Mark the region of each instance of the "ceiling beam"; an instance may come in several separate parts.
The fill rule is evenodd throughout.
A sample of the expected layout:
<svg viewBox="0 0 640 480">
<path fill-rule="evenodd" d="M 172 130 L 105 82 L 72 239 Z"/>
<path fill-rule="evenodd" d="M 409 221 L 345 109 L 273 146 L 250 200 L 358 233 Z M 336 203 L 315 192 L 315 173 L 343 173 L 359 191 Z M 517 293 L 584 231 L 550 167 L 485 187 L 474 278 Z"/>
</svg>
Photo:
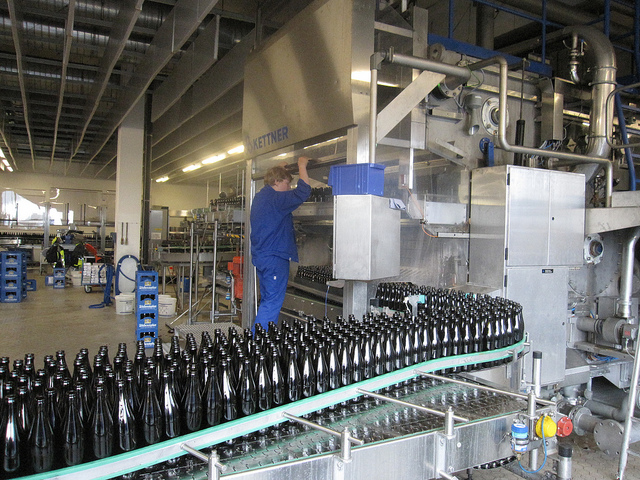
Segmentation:
<svg viewBox="0 0 640 480">
<path fill-rule="evenodd" d="M 105 91 L 108 85 L 110 77 L 123 50 L 134 26 L 142 10 L 142 5 L 144 0 L 127 0 L 119 11 L 105 51 L 100 63 L 99 72 L 97 76 L 85 103 L 83 125 L 81 133 L 74 152 L 69 161 L 76 155 L 82 143 L 91 120 L 95 118 L 95 114 Z"/>
<path fill-rule="evenodd" d="M 154 144 L 158 142 L 226 94 L 235 86 L 243 82 L 246 59 L 254 45 L 254 35 L 253 31 L 247 35 L 213 66 L 175 103 L 159 118 L 153 123 L 154 133 Z"/>
<path fill-rule="evenodd" d="M 75 9 L 75 0 L 69 0 L 68 7 L 68 14 L 65 25 L 65 36 L 63 48 L 62 67 L 60 82 L 60 87 L 56 114 L 54 126 L 54 131 L 52 143 L 49 170 L 52 171 L 59 129 L 60 118 L 63 106 L 66 83 L 66 79 L 69 60 L 73 38 L 73 32 Z"/>
<path fill-rule="evenodd" d="M 90 146 L 91 157 L 85 168 L 85 170 L 111 137 L 126 116 L 142 97 L 156 76 L 197 29 L 213 7 L 217 4 L 218 0 L 179 0 L 159 29 L 140 63 L 135 70 L 125 92 L 118 100 L 111 110 L 110 119 L 101 128 L 101 134 L 97 141 Z"/>
<path fill-rule="evenodd" d="M 153 93 L 151 121 L 155 121 L 173 105 L 212 65 L 218 61 L 218 54 L 220 27 L 220 16 L 216 15 L 209 23 L 204 31 L 200 33 L 179 61 L 174 71 Z"/>
<path fill-rule="evenodd" d="M 25 80 L 22 49 L 23 44 L 22 37 L 23 15 L 20 9 L 21 3 L 14 0 L 7 0 L 8 7 L 11 21 L 11 28 L 15 51 L 18 71 L 18 76 L 22 100 L 25 125 L 28 134 L 30 151 L 31 153 L 32 167 L 35 171 L 35 157 L 32 137 L 29 119 L 29 114 L 28 101 Z"/>
</svg>

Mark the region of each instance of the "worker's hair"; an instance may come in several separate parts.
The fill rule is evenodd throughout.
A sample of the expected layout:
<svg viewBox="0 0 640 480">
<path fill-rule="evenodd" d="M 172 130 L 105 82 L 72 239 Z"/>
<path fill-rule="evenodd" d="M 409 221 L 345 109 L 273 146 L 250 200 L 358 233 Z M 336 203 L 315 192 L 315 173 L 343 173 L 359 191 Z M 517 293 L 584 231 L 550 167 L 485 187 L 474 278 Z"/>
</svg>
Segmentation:
<svg viewBox="0 0 640 480">
<path fill-rule="evenodd" d="M 287 180 L 291 182 L 293 177 L 284 167 L 280 166 L 276 166 L 271 168 L 265 173 L 264 182 L 265 185 L 275 185 L 276 181 L 280 181 Z"/>
</svg>

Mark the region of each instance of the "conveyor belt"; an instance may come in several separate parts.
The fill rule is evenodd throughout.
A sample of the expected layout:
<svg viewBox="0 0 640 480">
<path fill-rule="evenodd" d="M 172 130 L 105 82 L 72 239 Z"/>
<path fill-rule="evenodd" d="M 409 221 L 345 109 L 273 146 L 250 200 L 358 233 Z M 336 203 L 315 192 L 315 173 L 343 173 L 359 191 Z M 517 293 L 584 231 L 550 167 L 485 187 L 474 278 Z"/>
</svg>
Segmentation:
<svg viewBox="0 0 640 480">
<path fill-rule="evenodd" d="M 524 403 L 501 394 L 486 393 L 475 387 L 442 384 L 418 377 L 419 372 L 437 371 L 457 366 L 512 358 L 523 351 L 525 342 L 498 350 L 438 359 L 409 367 L 246 417 L 124 454 L 28 478 L 42 480 L 46 478 L 73 479 L 111 478 L 143 468 L 141 478 L 155 479 L 172 478 L 206 478 L 206 467 L 189 456 L 183 457 L 182 444 L 197 449 L 216 448 L 228 470 L 242 476 L 267 466 L 287 469 L 289 478 L 297 478 L 298 459 L 310 456 L 318 460 L 319 468 L 326 468 L 327 454 L 336 450 L 338 443 L 333 437 L 292 424 L 283 417 L 284 411 L 292 415 L 303 416 L 336 429 L 347 427 L 353 436 L 362 439 L 366 444 L 354 450 L 354 458 L 365 459 L 373 447 L 394 448 L 395 442 L 402 440 L 420 444 L 419 451 L 426 449 L 432 434 L 441 432 L 444 420 L 431 414 L 418 413 L 413 409 L 363 397 L 357 389 L 364 389 L 398 397 L 442 411 L 451 405 L 456 415 L 469 417 L 470 422 L 458 423 L 456 430 L 466 435 L 491 435 L 491 440 L 485 444 L 490 451 L 484 456 L 459 461 L 477 464 L 509 455 L 510 449 L 502 440 L 512 417 L 523 408 Z M 360 465 L 359 472 L 366 474 L 366 468 Z M 482 422 L 496 420 L 486 425 Z"/>
</svg>

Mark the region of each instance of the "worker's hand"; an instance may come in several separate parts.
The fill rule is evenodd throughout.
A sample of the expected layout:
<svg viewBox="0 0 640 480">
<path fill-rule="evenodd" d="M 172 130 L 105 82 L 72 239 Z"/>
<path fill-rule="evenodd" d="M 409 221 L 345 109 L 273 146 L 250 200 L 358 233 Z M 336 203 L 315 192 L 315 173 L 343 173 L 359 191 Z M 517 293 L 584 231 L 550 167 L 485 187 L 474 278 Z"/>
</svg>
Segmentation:
<svg viewBox="0 0 640 480">
<path fill-rule="evenodd" d="M 311 159 L 310 157 L 302 156 L 301 155 L 298 159 L 298 167 L 301 168 L 306 168 L 307 165 Z"/>
</svg>

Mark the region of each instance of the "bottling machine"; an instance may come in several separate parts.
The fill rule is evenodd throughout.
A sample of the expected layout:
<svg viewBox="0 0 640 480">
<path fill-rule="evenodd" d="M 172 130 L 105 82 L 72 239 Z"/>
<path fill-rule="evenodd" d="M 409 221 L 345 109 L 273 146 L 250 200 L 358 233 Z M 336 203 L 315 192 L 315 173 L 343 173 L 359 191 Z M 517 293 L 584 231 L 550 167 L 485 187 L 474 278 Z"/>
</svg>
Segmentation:
<svg viewBox="0 0 640 480">
<path fill-rule="evenodd" d="M 309 170 L 317 194 L 295 214 L 302 273 L 296 277 L 295 265 L 282 320 L 313 324 L 315 318 L 355 315 L 358 320 L 370 311 L 411 315 L 422 299 L 408 295 L 392 309 L 375 301 L 378 284 L 400 282 L 483 296 L 502 297 L 521 304 L 527 335 L 522 342 L 495 350 L 429 360 L 318 395 L 119 456 L 62 471 L 55 478 L 108 478 L 136 471 L 139 478 L 197 478 L 262 479 L 305 478 L 383 479 L 457 478 L 455 472 L 519 462 L 533 472 L 554 453 L 558 479 L 571 479 L 571 452 L 558 438 L 571 433 L 595 435 L 600 448 L 621 458 L 618 477 L 623 479 L 629 443 L 640 439 L 633 408 L 638 402 L 639 352 L 634 252 L 640 233 L 640 196 L 627 191 L 630 171 L 619 155 L 619 125 L 614 122 L 612 104 L 617 93 L 615 53 L 607 37 L 590 27 L 568 27 L 545 38 L 561 50 L 556 72 L 547 64 L 500 55 L 429 35 L 427 11 L 415 6 L 405 15 L 367 0 L 317 0 L 251 53 L 245 66 L 243 124 L 248 161 L 246 194 L 248 209 L 267 169 L 283 160 L 290 164 L 302 153 L 315 159 Z M 332 167 L 372 163 L 384 165 L 383 196 L 364 191 L 357 195 L 325 195 Z M 255 314 L 255 276 L 248 253 L 244 263 L 243 324 L 250 327 Z M 558 425 L 558 433 L 546 434 L 546 418 Z M 492 367 L 479 370 L 463 367 L 489 363 Z"/>
</svg>

